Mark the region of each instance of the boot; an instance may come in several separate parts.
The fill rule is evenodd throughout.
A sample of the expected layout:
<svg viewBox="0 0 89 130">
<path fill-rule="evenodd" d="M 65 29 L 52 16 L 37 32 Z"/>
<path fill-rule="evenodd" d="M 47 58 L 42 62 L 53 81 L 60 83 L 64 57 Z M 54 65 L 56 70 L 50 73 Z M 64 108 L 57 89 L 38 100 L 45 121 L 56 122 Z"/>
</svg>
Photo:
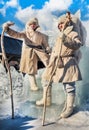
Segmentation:
<svg viewBox="0 0 89 130">
<path fill-rule="evenodd" d="M 60 117 L 62 118 L 66 118 L 70 116 L 73 112 L 73 106 L 75 98 L 75 94 L 70 95 L 69 93 L 67 96 L 66 109 L 61 113 Z"/>
<path fill-rule="evenodd" d="M 62 113 L 66 110 L 67 106 L 67 103 L 65 101 L 63 109 L 61 113 Z"/>
<path fill-rule="evenodd" d="M 43 106 L 45 101 L 46 92 L 47 87 L 44 87 L 43 90 L 43 98 L 40 100 L 36 101 L 36 105 L 41 106 Z M 48 88 L 47 97 L 46 98 L 47 98 L 46 102 L 46 106 L 50 106 L 51 104 L 51 87 Z"/>
<path fill-rule="evenodd" d="M 29 75 L 30 87 L 32 91 L 37 91 L 38 89 L 36 81 L 35 75 Z"/>
</svg>

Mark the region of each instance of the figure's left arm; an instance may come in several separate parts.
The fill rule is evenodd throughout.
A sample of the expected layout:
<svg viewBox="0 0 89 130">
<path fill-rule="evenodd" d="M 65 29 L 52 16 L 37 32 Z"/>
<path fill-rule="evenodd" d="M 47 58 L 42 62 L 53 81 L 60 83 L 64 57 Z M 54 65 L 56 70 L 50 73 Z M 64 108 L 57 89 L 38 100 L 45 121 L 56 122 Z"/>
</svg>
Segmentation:
<svg viewBox="0 0 89 130">
<path fill-rule="evenodd" d="M 73 33 L 72 31 L 71 36 L 70 35 L 68 36 L 65 35 L 65 38 L 63 40 L 63 44 L 67 47 L 71 49 L 76 50 L 80 48 L 82 45 L 83 47 L 83 45 L 80 39 L 79 38 L 78 33 L 74 32 Z"/>
</svg>

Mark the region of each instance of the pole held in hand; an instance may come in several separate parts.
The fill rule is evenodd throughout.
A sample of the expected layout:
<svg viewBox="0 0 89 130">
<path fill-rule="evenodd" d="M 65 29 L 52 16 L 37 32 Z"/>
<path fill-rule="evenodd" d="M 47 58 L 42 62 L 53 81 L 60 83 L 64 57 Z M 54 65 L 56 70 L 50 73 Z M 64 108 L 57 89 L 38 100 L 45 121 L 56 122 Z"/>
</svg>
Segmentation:
<svg viewBox="0 0 89 130">
<path fill-rule="evenodd" d="M 11 88 L 11 92 L 10 97 L 11 95 L 11 101 L 12 115 L 12 119 L 14 119 L 14 106 L 13 97 L 13 93 L 12 80 L 11 75 L 10 68 L 6 55 L 4 47 L 4 34 L 5 30 L 3 28 L 1 36 L 1 44 L 2 56 L 4 60 L 6 68 L 7 68 L 9 76 L 10 84 Z M 8 25 L 9 26 L 13 25 L 15 23 L 9 22 Z"/>
</svg>

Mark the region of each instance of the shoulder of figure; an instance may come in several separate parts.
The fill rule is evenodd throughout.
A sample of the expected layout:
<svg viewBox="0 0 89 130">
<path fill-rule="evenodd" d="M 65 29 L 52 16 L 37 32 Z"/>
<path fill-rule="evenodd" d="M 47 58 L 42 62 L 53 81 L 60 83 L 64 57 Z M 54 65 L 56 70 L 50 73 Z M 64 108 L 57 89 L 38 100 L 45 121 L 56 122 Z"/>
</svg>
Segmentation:
<svg viewBox="0 0 89 130">
<path fill-rule="evenodd" d="M 37 34 L 45 38 L 48 38 L 48 35 L 47 35 L 42 32 L 36 31 Z"/>
</svg>

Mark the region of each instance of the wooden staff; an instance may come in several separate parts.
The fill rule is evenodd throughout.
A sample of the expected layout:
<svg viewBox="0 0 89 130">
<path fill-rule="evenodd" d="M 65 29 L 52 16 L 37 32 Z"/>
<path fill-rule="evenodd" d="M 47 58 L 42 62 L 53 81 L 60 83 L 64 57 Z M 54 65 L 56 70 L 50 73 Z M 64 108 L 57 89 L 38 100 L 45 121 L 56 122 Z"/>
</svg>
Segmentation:
<svg viewBox="0 0 89 130">
<path fill-rule="evenodd" d="M 56 64 L 54 70 L 53 70 L 49 80 L 49 82 L 47 86 L 45 97 L 45 100 L 43 110 L 43 116 L 42 125 L 44 126 L 45 119 L 46 111 L 46 107 L 47 97 L 47 93 L 50 86 L 50 84 L 52 81 L 53 76 L 56 71 L 59 61 L 62 47 L 62 42 L 59 44 L 61 44 L 61 48 L 59 54 L 57 58 Z"/>
<path fill-rule="evenodd" d="M 47 86 L 45 97 L 45 100 L 43 110 L 43 114 L 42 125 L 44 126 L 45 119 L 46 111 L 46 107 L 47 97 L 47 93 L 50 86 L 50 84 L 52 81 L 53 75 L 55 74 L 59 61 L 62 48 L 62 40 L 61 43 L 59 44 L 61 44 L 59 53 L 57 58 L 55 67 L 50 77 L 49 82 Z M 65 27 L 67 23 L 71 21 L 71 17 L 70 12 L 67 12 L 66 15 L 66 19 L 64 23 L 64 27 Z"/>
<path fill-rule="evenodd" d="M 6 55 L 4 47 L 4 34 L 5 30 L 3 29 L 1 36 L 1 44 L 2 56 L 4 60 L 6 68 L 7 68 L 9 74 L 9 78 L 11 87 L 11 96 L 10 94 L 11 98 L 11 102 L 12 114 L 12 119 L 14 119 L 14 106 L 13 97 L 13 93 L 12 80 L 11 75 L 10 68 Z M 11 25 L 12 25 L 12 24 L 11 23 Z M 9 26 L 10 26 L 10 25 L 9 24 Z"/>
</svg>

